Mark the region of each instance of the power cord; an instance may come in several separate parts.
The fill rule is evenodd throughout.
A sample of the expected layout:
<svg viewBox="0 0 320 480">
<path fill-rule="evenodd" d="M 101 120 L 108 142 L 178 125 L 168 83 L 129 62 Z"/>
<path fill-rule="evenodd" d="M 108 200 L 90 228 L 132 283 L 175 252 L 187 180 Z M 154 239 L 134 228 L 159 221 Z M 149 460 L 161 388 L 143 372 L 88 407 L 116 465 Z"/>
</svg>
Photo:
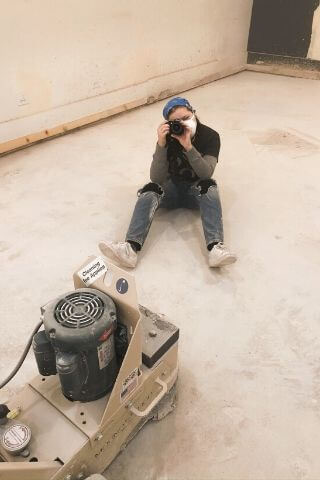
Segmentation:
<svg viewBox="0 0 320 480">
<path fill-rule="evenodd" d="M 0 385 L 0 389 L 2 389 L 16 374 L 19 370 L 23 363 L 29 351 L 32 344 L 33 337 L 37 332 L 40 328 L 43 322 L 44 321 L 40 321 L 36 326 L 33 331 L 25 348 L 20 358 L 18 363 L 14 369 L 10 374 Z"/>
</svg>

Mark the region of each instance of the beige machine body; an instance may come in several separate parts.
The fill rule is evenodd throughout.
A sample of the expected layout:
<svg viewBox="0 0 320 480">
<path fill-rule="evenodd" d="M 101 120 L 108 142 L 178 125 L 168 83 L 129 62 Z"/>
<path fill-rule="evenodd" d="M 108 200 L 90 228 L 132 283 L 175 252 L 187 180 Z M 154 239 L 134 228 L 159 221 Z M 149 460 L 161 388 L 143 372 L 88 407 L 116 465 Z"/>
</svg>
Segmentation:
<svg viewBox="0 0 320 480">
<path fill-rule="evenodd" d="M 138 303 L 134 277 L 100 257 L 90 256 L 79 268 L 73 277 L 75 289 L 86 287 L 101 291 L 110 296 L 115 302 L 121 323 L 126 324 L 129 343 L 124 359 L 111 392 L 99 400 L 83 403 L 76 401 L 72 402 L 62 395 L 58 375 L 47 377 L 39 375 L 27 383 L 21 392 L 12 398 L 8 404 L 9 410 L 19 410 L 19 415 L 1 428 L 2 432 L 12 424 L 19 423 L 26 425 L 31 429 L 31 439 L 28 446 L 29 456 L 12 455 L 0 444 L 0 480 L 83 480 L 91 475 L 103 472 L 117 455 L 128 443 L 146 422 L 151 419 L 159 420 L 175 407 L 175 387 L 178 371 L 178 329 L 162 317 L 142 307 Z"/>
</svg>

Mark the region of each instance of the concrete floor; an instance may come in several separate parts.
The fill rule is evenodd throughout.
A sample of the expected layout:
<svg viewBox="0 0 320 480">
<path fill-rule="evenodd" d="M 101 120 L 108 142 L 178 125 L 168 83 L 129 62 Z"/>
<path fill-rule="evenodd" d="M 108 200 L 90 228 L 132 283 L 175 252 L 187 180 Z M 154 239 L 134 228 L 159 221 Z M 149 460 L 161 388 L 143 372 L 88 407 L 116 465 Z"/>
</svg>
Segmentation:
<svg viewBox="0 0 320 480">
<path fill-rule="evenodd" d="M 320 478 L 320 315 L 319 310 L 320 248 L 320 83 L 316 81 L 244 72 L 185 93 L 202 121 L 221 132 L 222 150 L 216 173 L 223 203 L 226 243 L 237 252 L 239 259 L 235 265 L 219 270 L 208 269 L 200 221 L 196 211 L 158 212 L 135 273 L 140 303 L 159 313 L 163 313 L 181 329 L 180 351 L 179 401 L 176 411 L 160 422 L 147 425 L 109 468 L 105 478 L 112 480 L 287 480 Z M 0 159 L 1 223 L 0 255 L 1 261 L 0 377 L 4 378 L 14 365 L 38 319 L 40 305 L 73 288 L 72 273 L 88 255 L 98 253 L 96 245 L 100 238 L 123 239 L 134 203 L 136 190 L 148 180 L 148 172 L 164 101 L 110 119 L 104 123 L 16 153 Z M 22 369 L 0 396 L 2 401 L 22 387 L 25 380 L 37 370 L 30 354 Z"/>
</svg>

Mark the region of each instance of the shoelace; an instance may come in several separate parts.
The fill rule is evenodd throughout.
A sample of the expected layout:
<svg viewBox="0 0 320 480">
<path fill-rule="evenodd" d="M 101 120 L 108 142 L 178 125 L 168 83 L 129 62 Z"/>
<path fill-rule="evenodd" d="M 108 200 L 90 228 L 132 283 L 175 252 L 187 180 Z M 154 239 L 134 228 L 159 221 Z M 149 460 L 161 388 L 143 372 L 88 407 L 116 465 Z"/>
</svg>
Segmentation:
<svg viewBox="0 0 320 480">
<path fill-rule="evenodd" d="M 130 244 L 131 243 L 126 242 L 125 245 L 125 251 L 128 257 L 129 256 L 132 254 L 132 251 L 135 255 L 136 252 L 135 251 Z"/>
<path fill-rule="evenodd" d="M 215 245 L 215 248 L 223 252 L 226 251 L 227 251 L 227 247 L 221 242 L 219 242 L 219 243 Z"/>
<path fill-rule="evenodd" d="M 131 245 L 129 243 L 125 243 L 125 246 L 124 244 L 126 254 L 129 256 L 131 251 Z"/>
</svg>

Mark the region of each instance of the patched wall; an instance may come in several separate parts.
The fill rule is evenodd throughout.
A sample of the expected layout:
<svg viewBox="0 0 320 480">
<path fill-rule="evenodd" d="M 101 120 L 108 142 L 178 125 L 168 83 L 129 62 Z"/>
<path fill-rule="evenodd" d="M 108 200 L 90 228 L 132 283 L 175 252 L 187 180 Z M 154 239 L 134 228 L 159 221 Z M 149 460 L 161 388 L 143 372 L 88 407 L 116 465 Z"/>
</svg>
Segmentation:
<svg viewBox="0 0 320 480">
<path fill-rule="evenodd" d="M 223 76 L 241 70 L 246 63 L 246 51 L 252 4 L 252 0 L 169 0 L 129 1 L 93 0 L 89 2 L 82 0 L 40 0 L 15 0 L 7 2 L 2 17 L 0 40 L 2 74 L 0 80 L 2 94 L 0 116 L 0 143 L 33 132 L 122 105 L 137 101 L 141 103 L 167 97 L 172 93 L 214 80 L 214 75 Z"/>
</svg>

